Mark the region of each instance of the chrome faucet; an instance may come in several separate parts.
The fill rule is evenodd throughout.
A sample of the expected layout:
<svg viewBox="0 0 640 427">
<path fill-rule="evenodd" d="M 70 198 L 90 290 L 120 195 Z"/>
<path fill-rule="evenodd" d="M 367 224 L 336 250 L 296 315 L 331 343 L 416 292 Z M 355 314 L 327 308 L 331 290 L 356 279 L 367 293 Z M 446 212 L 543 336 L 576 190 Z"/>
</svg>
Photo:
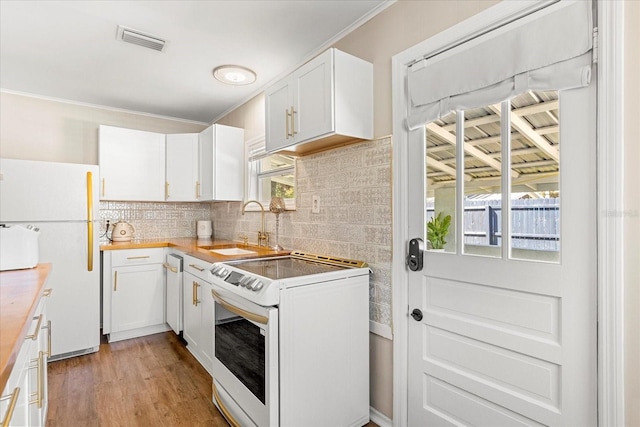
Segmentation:
<svg viewBox="0 0 640 427">
<path fill-rule="evenodd" d="M 246 206 L 251 203 L 255 203 L 259 205 L 261 209 L 261 229 L 258 233 L 258 246 L 262 246 L 266 245 L 267 235 L 265 232 L 265 218 L 264 216 L 265 210 L 262 204 L 255 200 L 250 200 L 243 204 L 242 211 L 242 215 L 244 215 Z"/>
</svg>

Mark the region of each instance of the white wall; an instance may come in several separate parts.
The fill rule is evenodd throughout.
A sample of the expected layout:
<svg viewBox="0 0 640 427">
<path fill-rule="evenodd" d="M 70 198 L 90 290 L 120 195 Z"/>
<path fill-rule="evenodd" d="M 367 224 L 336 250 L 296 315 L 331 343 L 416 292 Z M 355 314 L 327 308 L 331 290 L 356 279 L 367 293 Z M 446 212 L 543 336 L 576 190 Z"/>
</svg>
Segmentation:
<svg viewBox="0 0 640 427">
<path fill-rule="evenodd" d="M 112 109 L 62 102 L 54 100 L 4 92 L 0 92 L 0 157 L 8 158 L 73 163 L 98 164 L 98 128 L 100 124 L 164 133 L 198 132 L 207 127 L 202 123 L 190 122 Z"/>
</svg>

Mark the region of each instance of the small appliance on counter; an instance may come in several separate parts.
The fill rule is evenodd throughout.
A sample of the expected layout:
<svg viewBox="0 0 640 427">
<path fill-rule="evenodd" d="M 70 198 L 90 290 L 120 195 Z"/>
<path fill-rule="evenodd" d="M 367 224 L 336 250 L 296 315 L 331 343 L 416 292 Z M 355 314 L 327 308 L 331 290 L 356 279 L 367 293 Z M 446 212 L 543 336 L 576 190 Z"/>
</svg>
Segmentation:
<svg viewBox="0 0 640 427">
<path fill-rule="evenodd" d="M 208 220 L 201 220 L 197 221 L 197 228 L 196 232 L 198 240 L 199 239 L 211 239 L 213 234 L 212 221 Z"/>
<path fill-rule="evenodd" d="M 115 242 L 127 242 L 131 241 L 133 236 L 135 233 L 135 227 L 131 224 L 124 221 L 119 221 L 114 224 L 111 236 L 111 240 Z"/>
<path fill-rule="evenodd" d="M 27 269 L 35 267 L 38 263 L 39 259 L 39 229 L 29 225 L 25 227 L 20 225 L 8 226 L 5 224 L 0 224 L 0 271 L 23 269 Z"/>
</svg>

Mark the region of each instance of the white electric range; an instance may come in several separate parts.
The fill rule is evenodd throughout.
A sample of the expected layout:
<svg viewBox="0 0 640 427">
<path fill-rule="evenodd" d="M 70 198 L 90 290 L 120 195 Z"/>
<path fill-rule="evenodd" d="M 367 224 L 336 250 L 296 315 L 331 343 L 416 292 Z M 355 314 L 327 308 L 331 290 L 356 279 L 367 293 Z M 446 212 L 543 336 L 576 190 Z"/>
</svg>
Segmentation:
<svg viewBox="0 0 640 427">
<path fill-rule="evenodd" d="M 213 264 L 210 269 L 214 302 L 213 401 L 232 425 L 251 426 L 359 426 L 369 422 L 369 270 L 366 263 L 347 259 L 292 252 L 290 256 L 237 261 Z"/>
</svg>

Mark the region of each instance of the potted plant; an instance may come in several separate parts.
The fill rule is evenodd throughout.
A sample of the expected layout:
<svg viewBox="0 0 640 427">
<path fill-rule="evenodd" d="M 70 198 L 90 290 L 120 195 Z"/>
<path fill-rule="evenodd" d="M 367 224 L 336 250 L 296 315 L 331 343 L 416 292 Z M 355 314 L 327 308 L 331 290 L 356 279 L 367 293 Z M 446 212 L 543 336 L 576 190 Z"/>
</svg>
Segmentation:
<svg viewBox="0 0 640 427">
<path fill-rule="evenodd" d="M 449 232 L 449 228 L 451 221 L 451 215 L 443 216 L 443 212 L 439 212 L 436 216 L 430 219 L 427 224 L 427 238 L 430 243 L 433 250 L 443 250 L 446 243 L 445 239 Z"/>
</svg>

